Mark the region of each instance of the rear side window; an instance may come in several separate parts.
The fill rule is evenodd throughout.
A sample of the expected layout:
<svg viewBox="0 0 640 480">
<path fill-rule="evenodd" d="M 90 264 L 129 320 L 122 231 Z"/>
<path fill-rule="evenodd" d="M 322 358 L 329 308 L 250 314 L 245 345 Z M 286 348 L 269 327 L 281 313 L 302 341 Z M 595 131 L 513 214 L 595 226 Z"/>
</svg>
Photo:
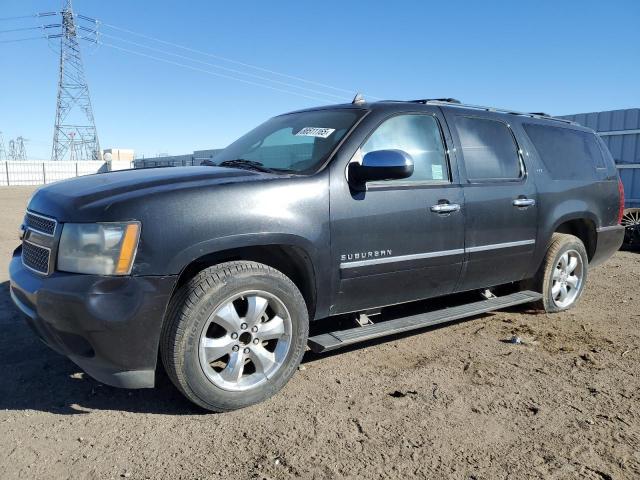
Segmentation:
<svg viewBox="0 0 640 480">
<path fill-rule="evenodd" d="M 594 178 L 594 168 L 606 168 L 602 152 L 595 134 L 571 129 L 535 124 L 523 124 L 524 129 L 534 145 L 551 178 L 559 180 L 573 179 L 578 180 L 588 180 Z"/>
<path fill-rule="evenodd" d="M 491 180 L 495 179 L 512 180 L 520 178 L 522 174 L 521 164 L 517 146 L 509 128 L 504 122 L 475 117 L 458 116 L 455 121 L 462 148 L 464 162 L 469 180 Z"/>
</svg>

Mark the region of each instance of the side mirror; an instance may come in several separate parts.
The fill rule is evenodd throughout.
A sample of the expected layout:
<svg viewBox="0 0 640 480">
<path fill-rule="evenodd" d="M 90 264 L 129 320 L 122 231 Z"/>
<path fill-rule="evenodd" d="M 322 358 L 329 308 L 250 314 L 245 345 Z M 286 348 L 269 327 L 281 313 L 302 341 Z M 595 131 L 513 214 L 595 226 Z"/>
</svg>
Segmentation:
<svg viewBox="0 0 640 480">
<path fill-rule="evenodd" d="M 388 150 L 380 150 L 369 152 L 363 157 L 362 164 L 355 162 L 350 163 L 348 167 L 348 174 L 349 182 L 358 185 L 363 185 L 367 182 L 376 181 L 401 179 L 409 177 L 413 174 L 414 168 L 414 163 L 410 154 L 401 150 L 393 149 Z"/>
</svg>

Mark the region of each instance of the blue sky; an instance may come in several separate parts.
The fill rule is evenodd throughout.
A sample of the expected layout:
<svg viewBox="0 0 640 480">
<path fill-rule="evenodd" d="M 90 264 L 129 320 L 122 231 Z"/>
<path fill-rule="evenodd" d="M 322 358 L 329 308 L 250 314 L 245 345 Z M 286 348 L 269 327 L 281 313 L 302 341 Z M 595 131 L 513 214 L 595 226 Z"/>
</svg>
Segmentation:
<svg viewBox="0 0 640 480">
<path fill-rule="evenodd" d="M 84 61 L 102 148 L 134 148 L 138 155 L 154 156 L 162 152 L 176 154 L 223 146 L 268 117 L 285 111 L 333 102 L 326 92 L 349 100 L 356 91 L 380 98 L 405 99 L 432 97 L 456 97 L 466 102 L 557 114 L 640 107 L 640 1 L 406 1 L 380 2 L 366 1 L 274 2 L 237 0 L 232 2 L 147 0 L 74 0 L 75 12 L 102 20 L 103 42 L 203 69 L 327 100 L 322 101 L 277 91 L 143 57 L 104 45 L 83 44 Z M 0 128 L 6 141 L 21 134 L 28 139 L 27 148 L 30 158 L 49 159 L 54 121 L 58 58 L 43 39 L 16 43 L 0 43 Z M 126 33 L 114 26 L 230 59 L 347 90 L 343 92 L 200 55 Z M 62 0 L 0 0 L 0 18 L 61 9 Z M 215 68 L 213 64 L 323 92 L 323 95 Z M 0 31 L 51 22 L 53 19 L 0 21 Z M 32 31 L 0 34 L 0 40 L 32 36 Z M 132 41 L 161 50 L 156 52 L 122 40 Z M 176 55 L 183 55 L 211 65 L 196 63 Z"/>
</svg>

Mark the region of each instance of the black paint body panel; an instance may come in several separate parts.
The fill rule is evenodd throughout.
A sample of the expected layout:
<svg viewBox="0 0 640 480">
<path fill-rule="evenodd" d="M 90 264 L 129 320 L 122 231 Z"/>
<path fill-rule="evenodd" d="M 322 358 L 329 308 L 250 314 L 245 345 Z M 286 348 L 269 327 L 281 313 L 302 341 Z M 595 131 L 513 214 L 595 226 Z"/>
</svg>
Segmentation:
<svg viewBox="0 0 640 480">
<path fill-rule="evenodd" d="M 60 273 L 44 278 L 30 272 L 22 266 L 19 247 L 15 252 L 10 264 L 11 294 L 14 302 L 27 318 L 27 323 L 46 344 L 56 351 L 67 356 L 97 380 L 118 387 L 136 388 L 153 386 L 160 333 L 166 307 L 176 280 L 176 276 L 126 277 L 106 277 Z"/>
<path fill-rule="evenodd" d="M 149 386 L 148 372 L 155 368 L 160 331 L 166 307 L 180 274 L 198 258 L 242 247 L 280 245 L 297 247 L 310 260 L 312 292 L 315 297 L 314 319 L 517 281 L 534 275 L 543 259 L 551 234 L 564 222 L 579 219 L 591 221 L 597 232 L 593 263 L 601 263 L 619 247 L 623 237 L 616 227 L 618 208 L 617 173 L 611 160 L 593 181 L 551 181 L 521 125 L 523 121 L 589 131 L 581 127 L 548 120 L 457 107 L 406 102 L 381 102 L 357 106 L 368 111 L 318 172 L 310 176 L 282 175 L 219 167 L 160 168 L 114 172 L 77 178 L 41 187 L 28 204 L 31 211 L 54 218 L 59 222 L 105 222 L 135 220 L 142 222 L 141 237 L 131 277 L 115 277 L 56 273 L 44 278 L 23 268 L 18 250 L 11 264 L 11 287 L 16 302 L 42 337 L 104 382 L 124 386 Z M 438 120 L 448 153 L 450 182 L 411 184 L 380 182 L 369 184 L 364 191 L 352 188 L 346 179 L 347 166 L 370 133 L 385 119 L 403 113 L 431 115 Z M 507 122 L 518 144 L 526 172 L 520 181 L 473 183 L 466 178 L 462 150 L 450 116 L 466 113 Z M 443 202 L 459 205 L 460 209 L 448 214 L 434 213 L 430 207 Z M 536 200 L 536 205 L 525 209 L 514 207 L 512 201 L 522 196 Z M 85 358 L 72 349 L 91 348 L 94 358 Z M 63 342 L 56 331 L 71 334 Z M 355 108 L 348 105 L 326 108 Z"/>
</svg>

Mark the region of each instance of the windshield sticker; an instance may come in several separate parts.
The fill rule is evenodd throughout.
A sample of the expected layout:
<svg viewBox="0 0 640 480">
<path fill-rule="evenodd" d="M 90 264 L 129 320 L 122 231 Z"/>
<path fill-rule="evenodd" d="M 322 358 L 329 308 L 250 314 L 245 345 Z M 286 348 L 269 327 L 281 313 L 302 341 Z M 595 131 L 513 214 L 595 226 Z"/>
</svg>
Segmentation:
<svg viewBox="0 0 640 480">
<path fill-rule="evenodd" d="M 295 136 L 306 136 L 324 138 L 328 138 L 336 129 L 329 128 L 305 127 L 296 133 Z"/>
<path fill-rule="evenodd" d="M 441 165 L 433 165 L 431 166 L 432 170 L 432 179 L 435 180 L 442 180 L 444 179 L 443 174 L 443 169 Z"/>
</svg>

